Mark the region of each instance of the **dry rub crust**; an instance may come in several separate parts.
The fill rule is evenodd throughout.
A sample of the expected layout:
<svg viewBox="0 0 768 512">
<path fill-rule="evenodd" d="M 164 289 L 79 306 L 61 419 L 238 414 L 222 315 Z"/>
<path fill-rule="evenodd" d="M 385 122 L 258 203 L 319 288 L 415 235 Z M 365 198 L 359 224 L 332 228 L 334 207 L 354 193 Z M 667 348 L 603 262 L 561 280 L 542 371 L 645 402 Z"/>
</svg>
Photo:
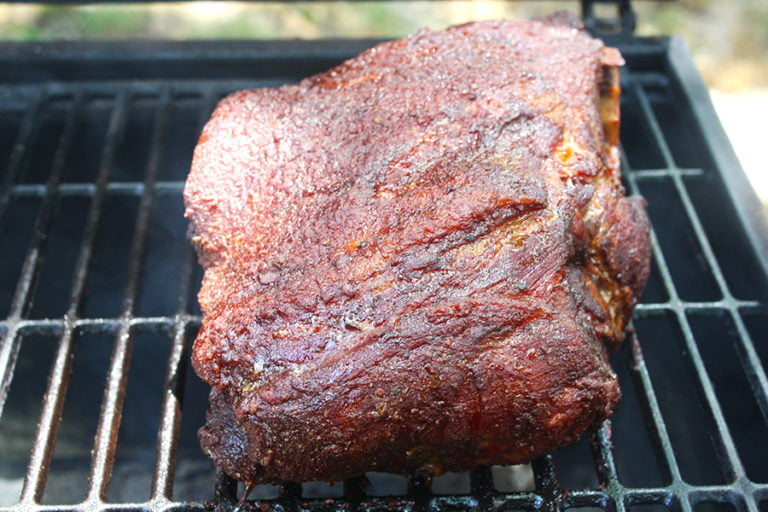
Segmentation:
<svg viewBox="0 0 768 512">
<path fill-rule="evenodd" d="M 620 342 L 647 277 L 650 257 L 648 223 L 641 198 L 625 198 L 618 169 L 618 53 L 581 31 L 572 17 L 560 16 L 524 22 L 502 21 L 471 24 L 382 44 L 333 69 L 293 86 L 238 92 L 221 101 L 199 140 L 185 192 L 188 217 L 205 276 L 199 296 L 204 320 L 194 346 L 193 363 L 198 374 L 213 386 L 207 425 L 200 430 L 202 446 L 222 469 L 247 483 L 344 479 L 371 470 L 403 473 L 457 471 L 480 465 L 524 462 L 553 451 L 611 415 L 621 395 L 606 355 Z"/>
</svg>

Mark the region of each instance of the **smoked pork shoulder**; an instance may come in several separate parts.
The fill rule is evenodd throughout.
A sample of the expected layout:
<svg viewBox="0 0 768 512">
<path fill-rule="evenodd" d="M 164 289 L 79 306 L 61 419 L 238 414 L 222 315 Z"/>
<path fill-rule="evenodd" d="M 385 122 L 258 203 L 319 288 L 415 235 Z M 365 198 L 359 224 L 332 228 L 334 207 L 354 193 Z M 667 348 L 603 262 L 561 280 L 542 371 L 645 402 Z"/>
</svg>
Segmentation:
<svg viewBox="0 0 768 512">
<path fill-rule="evenodd" d="M 339 480 L 372 471 L 436 474 L 484 465 L 522 463 L 554 451 L 610 417 L 621 395 L 607 356 L 622 340 L 649 272 L 649 225 L 642 198 L 626 197 L 619 177 L 618 134 L 620 54 L 585 33 L 571 16 L 557 15 L 532 21 L 492 21 L 464 25 L 381 44 L 327 72 L 292 85 L 233 93 L 219 104 L 199 139 L 184 195 L 193 240 L 205 273 L 199 297 L 203 317 L 192 355 L 195 371 L 212 386 L 207 424 L 199 432 L 203 448 L 225 472 L 249 485 L 265 482 Z"/>
</svg>

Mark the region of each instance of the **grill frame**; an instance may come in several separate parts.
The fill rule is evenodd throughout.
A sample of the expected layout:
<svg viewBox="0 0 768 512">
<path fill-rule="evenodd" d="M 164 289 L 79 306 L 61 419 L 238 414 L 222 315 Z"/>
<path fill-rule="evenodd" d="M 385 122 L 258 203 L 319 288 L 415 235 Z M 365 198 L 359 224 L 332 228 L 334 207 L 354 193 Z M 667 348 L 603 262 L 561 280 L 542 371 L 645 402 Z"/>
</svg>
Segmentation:
<svg viewBox="0 0 768 512">
<path fill-rule="evenodd" d="M 159 180 L 161 155 L 172 102 L 176 96 L 193 93 L 202 97 L 200 125 L 225 90 L 281 83 L 322 71 L 374 44 L 374 39 L 301 43 L 296 41 L 183 43 L 157 42 L 103 43 L 10 43 L 1 45 L 0 108 L 21 101 L 28 103 L 0 185 L 0 226 L 13 197 L 40 197 L 42 201 L 33 236 L 19 274 L 8 315 L 0 324 L 0 414 L 6 397 L 23 337 L 35 333 L 58 337 L 59 341 L 19 503 L 0 507 L 0 512 L 184 510 L 234 510 L 238 508 L 237 483 L 220 473 L 210 502 L 175 501 L 173 497 L 174 468 L 181 418 L 189 332 L 200 326 L 200 316 L 190 312 L 189 300 L 195 263 L 192 249 L 187 247 L 180 265 L 180 284 L 175 314 L 166 316 L 137 316 L 135 310 L 152 209 L 162 191 L 180 193 L 183 182 Z M 470 474 L 471 494 L 436 495 L 424 480 L 411 479 L 406 496 L 376 497 L 366 495 L 362 480 L 346 481 L 342 498 L 303 498 L 300 484 L 286 484 L 278 498 L 245 503 L 249 508 L 267 505 L 276 510 L 560 510 L 585 507 L 622 512 L 640 504 L 662 505 L 675 511 L 694 512 L 701 503 L 728 503 L 741 512 L 759 512 L 768 498 L 768 483 L 751 482 L 741 461 L 689 320 L 692 311 L 726 314 L 737 330 L 740 357 L 764 420 L 768 422 L 768 382 L 753 340 L 740 315 L 746 310 L 766 314 L 765 296 L 749 301 L 734 296 L 684 181 L 704 171 L 678 166 L 643 87 L 658 80 L 681 90 L 708 150 L 765 279 L 768 274 L 768 232 L 760 204 L 736 161 L 683 41 L 677 39 L 605 38 L 620 48 L 629 63 L 623 84 L 648 120 L 664 161 L 664 168 L 633 170 L 624 156 L 625 181 L 630 192 L 640 192 L 642 182 L 668 178 L 673 183 L 722 298 L 709 301 L 688 301 L 681 297 L 658 237 L 653 238 L 655 264 L 668 300 L 638 305 L 636 319 L 670 314 L 680 327 L 707 411 L 719 439 L 718 451 L 731 481 L 716 485 L 694 485 L 683 479 L 650 372 L 637 339 L 631 338 L 622 350 L 643 400 L 661 471 L 667 473 L 667 485 L 633 489 L 622 484 L 615 464 L 609 421 L 588 437 L 599 485 L 592 489 L 568 490 L 560 486 L 552 456 L 533 462 L 535 491 L 501 492 L 495 489 L 489 468 L 479 468 Z M 135 329 L 161 333 L 172 340 L 166 371 L 155 467 L 148 501 L 115 504 L 108 493 Z M 42 501 L 78 337 L 93 333 L 106 334 L 114 338 L 85 499 L 76 505 L 46 504 Z M 131 238 L 130 261 L 119 316 L 106 318 L 83 316 L 83 301 L 107 194 L 124 194 L 139 197 L 138 217 Z M 91 201 L 66 312 L 61 318 L 28 319 L 45 254 L 45 240 L 60 197 L 87 195 Z M 114 102 L 96 179 L 91 183 L 64 183 L 62 175 L 85 97 L 113 96 Z M 110 182 L 116 148 L 126 127 L 129 98 L 149 93 L 159 97 L 146 175 L 141 182 Z M 29 157 L 27 152 L 48 99 L 64 95 L 73 101 L 53 158 L 52 170 L 45 184 L 16 184 Z"/>
</svg>

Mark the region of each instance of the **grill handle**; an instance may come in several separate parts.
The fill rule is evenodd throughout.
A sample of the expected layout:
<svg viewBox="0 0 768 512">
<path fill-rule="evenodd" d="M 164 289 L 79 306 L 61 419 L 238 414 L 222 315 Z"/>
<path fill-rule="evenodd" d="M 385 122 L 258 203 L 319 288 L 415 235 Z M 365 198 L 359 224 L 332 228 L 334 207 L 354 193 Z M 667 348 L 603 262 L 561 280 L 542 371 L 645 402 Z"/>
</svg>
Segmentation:
<svg viewBox="0 0 768 512">
<path fill-rule="evenodd" d="M 629 0 L 581 0 L 581 5 L 582 17 L 586 28 L 591 33 L 596 36 L 608 34 L 614 34 L 622 36 L 631 36 L 634 32 L 636 25 L 636 16 Z M 614 6 L 615 10 L 615 16 L 600 16 L 596 11 L 596 5 L 607 6 Z"/>
</svg>

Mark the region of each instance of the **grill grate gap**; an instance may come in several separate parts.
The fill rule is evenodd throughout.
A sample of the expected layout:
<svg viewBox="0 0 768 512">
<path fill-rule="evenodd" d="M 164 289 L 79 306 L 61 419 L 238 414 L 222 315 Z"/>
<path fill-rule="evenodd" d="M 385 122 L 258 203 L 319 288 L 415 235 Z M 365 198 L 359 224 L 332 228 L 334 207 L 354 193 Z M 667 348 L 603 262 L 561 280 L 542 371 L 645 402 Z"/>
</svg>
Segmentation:
<svg viewBox="0 0 768 512">
<path fill-rule="evenodd" d="M 124 137 L 116 150 L 115 167 L 110 179 L 114 182 L 126 182 L 141 183 L 145 178 L 149 162 L 149 157 L 152 140 L 154 118 L 158 108 L 159 91 L 157 95 L 147 96 L 132 95 L 128 109 Z"/>
<path fill-rule="evenodd" d="M 768 293 L 768 283 L 755 254 L 737 220 L 737 216 L 733 208 L 726 202 L 722 201 L 723 182 L 711 174 L 706 177 L 686 177 L 682 180 L 686 190 L 690 196 L 690 201 L 700 220 L 702 229 L 711 245 L 713 258 L 723 275 L 723 283 L 737 298 L 745 300 L 765 300 Z M 718 204 L 718 208 L 713 208 L 712 204 Z M 740 264 L 732 264 L 735 260 Z"/>
<path fill-rule="evenodd" d="M 155 461 L 155 447 L 161 419 L 165 371 L 172 346 L 172 339 L 165 332 L 158 332 L 154 329 L 134 328 L 129 335 L 134 338 L 131 362 L 127 370 L 127 378 L 124 404 L 115 453 L 115 459 L 108 494 L 108 502 L 146 501 L 151 497 L 152 471 Z"/>
<path fill-rule="evenodd" d="M 35 219 L 39 216 L 42 201 L 38 198 L 22 197 L 18 198 L 14 197 L 10 202 L 3 218 L 5 222 L 0 232 L 0 282 L 5 284 L 0 292 L 0 313 L 5 317 L 10 317 L 16 291 L 22 286 L 16 284 L 20 277 L 26 256 L 26 252 L 18 249 L 30 247 L 34 236 Z M 18 306 L 13 308 L 18 311 Z M 17 304 L 20 299 L 16 299 Z"/>
<path fill-rule="evenodd" d="M 155 190 L 156 199 L 150 220 L 146 254 L 142 263 L 142 273 L 136 308 L 137 316 L 158 316 L 169 317 L 175 315 L 180 295 L 187 295 L 178 293 L 182 278 L 181 273 L 182 267 L 177 263 L 184 260 L 184 254 L 188 247 L 185 222 L 183 218 L 184 208 L 182 198 L 178 192 Z M 162 289 L 164 293 L 158 293 L 158 289 Z"/>
<path fill-rule="evenodd" d="M 647 284 L 640 301 L 641 304 L 656 303 L 667 303 L 669 300 L 669 296 L 665 287 L 657 261 L 653 260 L 651 263 L 651 269 Z"/>
<path fill-rule="evenodd" d="M 114 111 L 114 97 L 107 98 L 90 96 L 84 99 L 81 109 L 81 113 L 76 120 L 76 133 L 69 142 L 69 156 L 63 176 L 62 182 L 75 183 L 91 183 L 96 179 L 101 163 L 101 155 L 99 151 L 92 151 L 92 147 L 103 148 L 108 145 L 107 140 L 111 115 Z"/>
<path fill-rule="evenodd" d="M 668 507 L 663 504 L 659 503 L 654 503 L 652 504 L 641 504 L 633 505 L 629 507 L 629 512 L 669 512 Z"/>
<path fill-rule="evenodd" d="M 535 491 L 535 486 L 533 470 L 530 464 L 525 465 L 507 466 L 491 466 L 491 472 L 493 487 L 496 490 L 504 493 L 521 492 L 530 492 Z"/>
<path fill-rule="evenodd" d="M 673 180 L 664 177 L 664 179 L 642 180 L 638 183 L 639 192 L 649 199 L 648 210 L 651 221 L 662 245 L 661 250 L 665 253 L 667 267 L 671 273 L 681 299 L 690 301 L 709 302 L 720 300 L 722 296 L 714 277 L 701 249 L 692 226 L 686 220 L 684 207 L 679 197 Z M 674 223 L 664 222 L 671 218 L 680 220 Z"/>
<path fill-rule="evenodd" d="M 441 494 L 468 494 L 471 490 L 470 476 L 468 472 L 463 473 L 447 472 L 433 479 L 430 489 L 432 493 L 440 495 Z"/>
<path fill-rule="evenodd" d="M 364 494 L 368 496 L 402 496 L 407 494 L 408 488 L 408 482 L 406 478 L 398 475 L 383 473 L 372 472 L 366 474 L 366 478 L 370 482 L 370 486 L 366 488 L 364 482 L 360 485 L 355 486 Z"/>
<path fill-rule="evenodd" d="M 628 339 L 625 346 L 612 359 L 612 365 L 618 376 L 623 396 L 622 403 L 611 420 L 613 449 L 605 455 L 612 454 L 615 459 L 617 475 L 622 484 L 628 487 L 658 487 L 669 484 L 671 480 L 670 470 L 664 465 L 664 453 L 655 421 L 663 421 L 661 417 L 655 416 L 654 409 L 648 401 L 643 379 L 648 377 L 645 367 L 636 365 L 633 350 L 634 339 Z M 609 471 L 600 478 L 601 483 L 608 484 L 612 476 Z M 596 455 L 596 463 L 599 474 L 603 465 Z M 603 443 L 595 447 L 602 452 Z"/>
<path fill-rule="evenodd" d="M 562 488 L 574 490 L 581 489 L 594 489 L 599 485 L 598 476 L 592 461 L 592 455 L 588 441 L 584 435 L 584 438 L 575 444 L 565 447 L 559 450 L 553 456 L 555 466 L 559 483 Z"/>
<path fill-rule="evenodd" d="M 118 318 L 120 314 L 129 272 L 131 240 L 140 206 L 141 196 L 130 196 L 107 194 L 100 222 L 100 228 L 88 274 L 88 281 L 83 316 L 90 318 Z"/>
<path fill-rule="evenodd" d="M 621 143 L 628 163 L 635 170 L 666 170 L 666 165 L 660 149 L 657 145 L 652 129 L 639 107 L 636 96 L 627 92 L 631 90 L 629 78 L 623 78 L 622 87 L 624 91 L 621 97 L 621 114 L 622 118 L 620 136 Z"/>
<path fill-rule="evenodd" d="M 90 208 L 91 199 L 87 196 L 60 197 L 45 243 L 47 247 L 44 252 L 56 256 L 45 258 L 42 264 L 36 292 L 32 301 L 29 317 L 35 319 L 62 317 L 67 312 L 72 281 L 62 276 L 72 276 L 72 271 L 76 263 Z"/>
<path fill-rule="evenodd" d="M 710 501 L 701 501 L 696 503 L 694 507 L 694 512 L 737 512 L 738 508 L 731 503 L 726 502 Z"/>
<path fill-rule="evenodd" d="M 724 315 L 718 310 L 707 312 L 699 312 L 688 315 L 691 326 L 723 411 L 726 420 L 733 433 L 735 443 L 746 470 L 746 475 L 754 482 L 768 483 L 768 467 L 765 463 L 765 455 L 768 451 L 768 425 L 762 415 L 745 371 L 740 362 L 736 351 L 738 334 L 729 316 Z"/>
<path fill-rule="evenodd" d="M 643 352 L 657 395 L 662 413 L 667 425 L 683 480 L 694 485 L 709 485 L 726 483 L 727 477 L 721 466 L 718 450 L 714 445 L 716 434 L 713 430 L 713 421 L 708 415 L 692 376 L 694 370 L 686 354 L 683 330 L 672 313 L 636 320 L 636 326 L 639 338 L 646 341 L 643 346 Z M 697 429 L 691 429 L 689 425 L 697 425 Z"/>
<path fill-rule="evenodd" d="M 657 145 L 665 162 L 665 167 L 672 169 L 677 166 L 681 168 L 693 168 L 700 169 L 705 167 L 705 160 L 703 156 L 707 149 L 699 147 L 696 142 L 700 135 L 691 132 L 697 124 L 691 117 L 690 111 L 682 107 L 680 99 L 676 97 L 671 87 L 667 86 L 662 87 L 655 84 L 648 84 L 642 90 L 641 109 L 650 108 L 652 115 L 645 118 L 658 121 L 652 123 L 653 138 L 662 143 Z"/>
<path fill-rule="evenodd" d="M 82 100 L 81 93 L 75 97 L 69 96 L 47 97 L 45 105 L 37 122 L 39 126 L 36 131 L 35 137 L 31 139 L 31 146 L 25 156 L 26 161 L 21 170 L 21 174 L 18 179 L 20 183 L 34 184 L 57 183 L 61 181 L 69 145 L 76 129 L 75 120 L 75 113 L 80 107 Z"/>
<path fill-rule="evenodd" d="M 5 169 L 12 157 L 14 147 L 14 143 L 19 135 L 23 121 L 24 115 L 23 110 L 14 110 L 5 111 L 0 120 L 0 169 Z M 1 186 L 0 190 L 6 188 Z"/>
<path fill-rule="evenodd" d="M 183 95 L 177 94 L 171 103 L 171 110 L 169 114 L 169 125 L 172 129 L 168 139 L 168 143 L 163 152 L 163 157 L 159 179 L 167 181 L 184 181 L 189 171 L 193 151 L 203 123 L 211 112 L 208 106 L 210 99 L 197 94 L 189 95 Z"/>
</svg>

